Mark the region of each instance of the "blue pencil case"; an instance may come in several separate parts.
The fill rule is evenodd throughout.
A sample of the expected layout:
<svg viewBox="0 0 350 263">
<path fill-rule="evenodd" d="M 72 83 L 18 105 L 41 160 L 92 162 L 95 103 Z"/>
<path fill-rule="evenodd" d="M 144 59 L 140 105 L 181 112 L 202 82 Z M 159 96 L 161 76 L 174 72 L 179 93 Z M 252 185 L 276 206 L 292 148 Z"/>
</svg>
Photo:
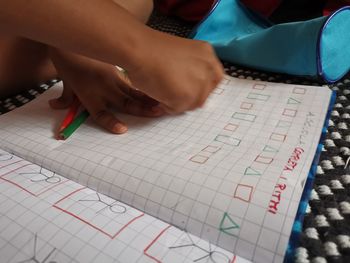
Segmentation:
<svg viewBox="0 0 350 263">
<path fill-rule="evenodd" d="M 305 21 L 277 24 L 273 24 L 248 9 L 237 0 L 219 0 L 204 20 L 196 27 L 191 36 L 194 39 L 207 41 L 212 44 L 219 58 L 233 63 L 267 71 L 282 73 L 301 76 L 321 77 L 328 82 L 335 82 L 344 76 L 350 69 L 350 7 L 344 7 L 327 17 L 321 17 Z"/>
</svg>

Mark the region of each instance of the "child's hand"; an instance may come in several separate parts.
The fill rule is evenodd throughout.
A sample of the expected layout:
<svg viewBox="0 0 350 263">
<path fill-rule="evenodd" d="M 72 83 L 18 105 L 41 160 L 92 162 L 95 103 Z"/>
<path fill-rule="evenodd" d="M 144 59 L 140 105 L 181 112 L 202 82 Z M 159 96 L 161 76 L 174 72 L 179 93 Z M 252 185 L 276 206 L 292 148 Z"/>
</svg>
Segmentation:
<svg viewBox="0 0 350 263">
<path fill-rule="evenodd" d="M 197 108 L 202 106 L 209 95 L 221 80 L 223 76 L 223 67 L 215 55 L 211 46 L 205 42 L 185 39 L 154 31 L 149 45 L 145 44 L 144 56 L 138 67 L 127 71 L 133 86 L 134 86 L 161 103 L 166 110 L 171 113 L 177 113 Z"/>
<path fill-rule="evenodd" d="M 63 81 L 64 89 L 61 97 L 50 101 L 50 107 L 57 109 L 69 108 L 73 100 L 75 94 L 97 123 L 104 128 L 113 133 L 121 134 L 127 132 L 127 126 L 113 115 L 111 110 L 116 109 L 121 112 L 139 116 L 152 117 L 156 117 L 160 116 L 165 112 L 159 107 L 159 103 L 131 87 L 127 79 L 124 74 L 119 72 L 114 66 L 80 56 L 64 53 L 56 50 L 51 52 L 54 63 L 60 77 Z"/>
</svg>

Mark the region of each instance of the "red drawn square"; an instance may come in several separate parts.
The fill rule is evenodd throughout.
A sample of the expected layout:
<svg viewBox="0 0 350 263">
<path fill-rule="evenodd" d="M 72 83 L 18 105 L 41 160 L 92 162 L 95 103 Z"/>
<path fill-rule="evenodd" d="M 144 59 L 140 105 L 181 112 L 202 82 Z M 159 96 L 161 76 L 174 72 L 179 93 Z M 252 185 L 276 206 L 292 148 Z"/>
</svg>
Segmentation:
<svg viewBox="0 0 350 263">
<path fill-rule="evenodd" d="M 228 123 L 224 128 L 225 130 L 233 132 L 236 131 L 239 126 L 235 124 L 231 123 Z"/>
<path fill-rule="evenodd" d="M 252 103 L 244 102 L 242 102 L 240 108 L 243 109 L 248 110 L 252 109 L 253 105 Z"/>
<path fill-rule="evenodd" d="M 270 157 L 266 157 L 259 155 L 255 158 L 255 162 L 261 163 L 264 164 L 270 164 L 272 163 L 274 159 Z"/>
<path fill-rule="evenodd" d="M 41 168 L 23 160 L 20 160 L 6 166 L 7 168 L 11 167 L 11 165 L 20 163 L 23 164 L 18 167 L 8 171 L 4 174 L 0 174 L 0 179 L 9 183 L 36 197 L 58 186 L 67 182 L 68 180 L 56 174 L 51 172 L 48 175 L 42 174 L 38 171 Z"/>
<path fill-rule="evenodd" d="M 272 133 L 270 136 L 270 140 L 276 141 L 283 142 L 286 140 L 287 135 L 276 133 Z"/>
<path fill-rule="evenodd" d="M 203 156 L 198 154 L 190 158 L 190 161 L 200 164 L 204 164 L 209 158 L 210 157 Z"/>
<path fill-rule="evenodd" d="M 266 86 L 265 84 L 254 84 L 253 87 L 253 89 L 259 90 L 263 90 L 267 87 Z"/>
<path fill-rule="evenodd" d="M 217 146 L 212 146 L 210 145 L 201 150 L 204 152 L 208 152 L 213 154 L 219 151 L 221 148 Z"/>
<path fill-rule="evenodd" d="M 54 204 L 53 207 L 77 219 L 93 228 L 112 239 L 113 239 L 117 236 L 132 223 L 143 216 L 144 216 L 144 213 L 106 196 L 97 193 L 85 187 L 76 190 L 65 196 Z"/>
<path fill-rule="evenodd" d="M 209 258 L 213 256 L 214 260 L 216 255 L 219 255 L 219 259 L 227 259 L 219 262 L 227 262 L 234 263 L 236 260 L 236 255 L 208 243 L 184 231 L 176 229 L 169 225 L 157 233 L 154 233 L 154 238 L 150 242 L 143 250 L 144 255 L 151 259 L 152 262 L 160 263 L 163 262 L 169 262 L 169 258 L 173 262 L 200 262 L 204 258 Z M 208 246 L 210 250 L 207 252 Z"/>
<path fill-rule="evenodd" d="M 285 116 L 291 117 L 295 117 L 297 114 L 297 110 L 291 109 L 284 109 L 283 113 L 281 113 Z"/>
<path fill-rule="evenodd" d="M 254 188 L 251 186 L 250 185 L 238 184 L 235 190 L 234 197 L 235 198 L 248 203 L 251 201 L 252 195 Z"/>
</svg>

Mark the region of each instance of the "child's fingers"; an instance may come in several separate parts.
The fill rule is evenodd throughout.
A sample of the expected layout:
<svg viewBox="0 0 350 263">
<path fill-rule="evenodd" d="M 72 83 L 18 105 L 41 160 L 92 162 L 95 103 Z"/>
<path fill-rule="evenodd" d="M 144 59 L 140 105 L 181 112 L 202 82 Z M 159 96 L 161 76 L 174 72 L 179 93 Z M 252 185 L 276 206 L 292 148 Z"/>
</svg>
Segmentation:
<svg viewBox="0 0 350 263">
<path fill-rule="evenodd" d="M 133 87 L 130 81 L 125 74 L 120 72 L 121 71 L 116 70 L 115 77 L 116 84 L 123 93 L 128 96 L 136 100 L 142 101 L 143 102 L 151 106 L 154 106 L 160 103 L 157 101 L 138 90 Z"/>
<path fill-rule="evenodd" d="M 132 98 L 135 100 L 142 102 L 142 103 L 151 107 L 153 106 L 157 106 L 159 103 L 159 102 L 143 93 L 141 91 L 128 87 L 119 86 L 121 91 L 127 96 Z"/>
<path fill-rule="evenodd" d="M 181 113 L 171 108 L 165 104 L 160 103 L 158 107 L 161 108 L 162 111 L 168 114 L 173 115 L 177 115 Z"/>
<path fill-rule="evenodd" d="M 157 117 L 161 116 L 165 113 L 163 109 L 158 105 L 151 106 L 137 100 L 133 100 L 132 98 L 126 98 L 128 97 L 124 98 L 123 107 L 123 111 L 126 113 L 138 116 L 149 117 Z"/>
<path fill-rule="evenodd" d="M 126 132 L 127 130 L 127 126 L 117 118 L 115 117 L 113 113 L 109 111 L 105 103 L 101 101 L 94 98 L 91 98 L 87 97 L 85 98 L 80 98 L 82 103 L 86 108 L 89 112 L 96 123 L 103 128 L 113 133 L 118 134 L 122 134 Z"/>
<path fill-rule="evenodd" d="M 106 109 L 102 109 L 102 110 L 95 112 L 93 115 L 94 120 L 102 127 L 109 131 L 113 133 L 120 134 L 127 132 L 127 128 L 126 124 L 123 123 L 117 118 L 111 112 Z"/>
<path fill-rule="evenodd" d="M 75 96 L 73 92 L 69 87 L 68 85 L 64 84 L 64 87 L 61 96 L 58 98 L 49 100 L 49 104 L 51 108 L 56 109 L 65 109 L 70 107 L 73 102 Z"/>
<path fill-rule="evenodd" d="M 121 111 L 125 113 L 137 116 L 148 117 L 158 117 L 164 114 L 164 110 L 157 105 L 149 105 L 149 104 L 134 98 L 128 96 L 122 93 L 120 93 L 112 99 L 109 100 L 109 104 L 112 108 L 116 108 Z"/>
</svg>

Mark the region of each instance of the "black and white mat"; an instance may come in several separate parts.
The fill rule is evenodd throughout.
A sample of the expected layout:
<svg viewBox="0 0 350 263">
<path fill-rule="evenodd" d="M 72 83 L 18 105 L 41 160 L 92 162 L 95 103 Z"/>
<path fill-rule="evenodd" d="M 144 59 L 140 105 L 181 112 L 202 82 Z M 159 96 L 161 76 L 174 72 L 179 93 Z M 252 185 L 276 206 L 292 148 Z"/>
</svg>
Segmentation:
<svg viewBox="0 0 350 263">
<path fill-rule="evenodd" d="M 295 261 L 302 263 L 310 262 L 314 263 L 335 262 L 350 262 L 350 75 L 329 87 L 337 92 L 337 100 L 332 112 L 323 151 L 321 156 L 313 189 L 307 212 L 305 216 L 299 247 L 295 255 Z M 228 63 L 224 63 L 227 74 L 235 77 L 276 82 L 291 83 L 310 85 L 321 85 L 324 83 L 312 80 L 262 72 L 239 67 Z M 0 115 L 24 104 L 38 96 L 57 81 L 53 81 L 30 89 L 26 92 L 4 100 L 0 100 Z M 150 24 L 153 28 L 184 37 L 188 35 L 192 27 L 183 22 L 157 14 L 152 16 Z"/>
</svg>

